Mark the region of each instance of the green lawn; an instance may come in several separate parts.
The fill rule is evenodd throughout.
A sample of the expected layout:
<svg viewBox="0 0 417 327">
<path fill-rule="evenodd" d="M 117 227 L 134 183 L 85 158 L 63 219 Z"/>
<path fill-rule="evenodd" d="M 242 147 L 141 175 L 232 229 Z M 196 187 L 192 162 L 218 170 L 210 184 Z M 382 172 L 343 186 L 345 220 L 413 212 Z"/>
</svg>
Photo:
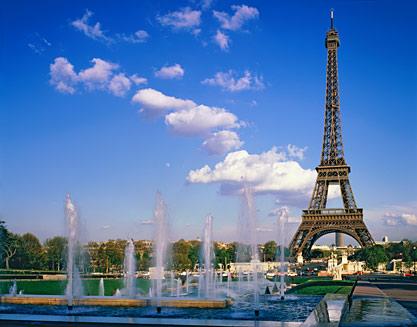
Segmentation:
<svg viewBox="0 0 417 327">
<path fill-rule="evenodd" d="M 298 290 L 294 291 L 293 295 L 294 294 L 315 295 L 324 295 L 329 293 L 338 294 L 349 294 L 351 290 L 351 286 L 334 286 L 328 285 L 330 286 L 313 286 Z"/>
<path fill-rule="evenodd" d="M 313 295 L 324 295 L 329 293 L 338 294 L 349 294 L 351 290 L 353 285 L 353 281 L 344 281 L 322 280 L 318 280 L 320 281 L 314 280 L 316 281 L 308 281 L 295 287 L 290 289 L 288 293 L 296 294 Z"/>
<path fill-rule="evenodd" d="M 62 295 L 65 293 L 66 281 L 26 280 L 17 280 L 17 287 L 18 291 L 22 290 L 24 294 L 55 295 Z M 114 295 L 117 289 L 123 288 L 123 279 L 104 279 L 104 287 L 106 296 Z M 87 279 L 83 280 L 84 294 L 87 295 L 98 295 L 99 283 L 99 279 Z M 137 279 L 137 286 L 143 294 L 147 294 L 150 286 L 150 280 Z M 0 294 L 7 294 L 12 283 L 11 281 L 0 281 Z"/>
<path fill-rule="evenodd" d="M 332 280 L 332 278 L 331 277 L 307 276 L 299 276 L 295 277 L 289 277 L 288 279 L 289 283 L 294 284 L 300 284 L 311 281 L 324 280 Z"/>
</svg>

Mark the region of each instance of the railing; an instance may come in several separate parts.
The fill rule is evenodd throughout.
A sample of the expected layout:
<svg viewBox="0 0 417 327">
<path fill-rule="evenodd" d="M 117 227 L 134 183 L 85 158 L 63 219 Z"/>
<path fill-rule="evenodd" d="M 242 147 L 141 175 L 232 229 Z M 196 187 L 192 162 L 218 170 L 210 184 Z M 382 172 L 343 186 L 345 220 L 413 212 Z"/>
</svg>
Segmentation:
<svg viewBox="0 0 417 327">
<path fill-rule="evenodd" d="M 336 215 L 353 214 L 362 213 L 364 209 L 360 208 L 338 209 L 336 208 L 327 208 L 325 209 L 310 209 L 304 210 L 302 211 L 306 214 L 325 215 Z"/>
</svg>

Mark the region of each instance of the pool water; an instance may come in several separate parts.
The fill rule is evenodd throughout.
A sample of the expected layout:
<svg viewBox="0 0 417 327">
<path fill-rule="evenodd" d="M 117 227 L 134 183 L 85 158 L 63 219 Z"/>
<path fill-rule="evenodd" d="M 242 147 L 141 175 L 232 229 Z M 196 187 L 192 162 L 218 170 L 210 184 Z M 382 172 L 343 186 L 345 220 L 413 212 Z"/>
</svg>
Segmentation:
<svg viewBox="0 0 417 327">
<path fill-rule="evenodd" d="M 70 311 L 64 306 L 47 306 L 25 305 L 0 305 L 0 314 L 21 314 L 44 315 L 68 315 L 87 316 L 122 317 L 145 317 L 149 318 L 156 317 L 172 318 L 193 319 L 231 319 L 250 320 L 255 319 L 252 299 L 249 295 L 235 300 L 229 308 L 219 309 L 173 308 L 162 308 L 162 312 L 158 314 L 155 307 L 109 307 L 91 306 L 75 307 Z M 321 299 L 321 296 L 299 296 L 289 295 L 283 301 L 277 296 L 264 295 L 260 297 L 259 309 L 260 311 L 258 320 L 281 321 L 288 321 L 301 322 L 305 320 Z"/>
</svg>

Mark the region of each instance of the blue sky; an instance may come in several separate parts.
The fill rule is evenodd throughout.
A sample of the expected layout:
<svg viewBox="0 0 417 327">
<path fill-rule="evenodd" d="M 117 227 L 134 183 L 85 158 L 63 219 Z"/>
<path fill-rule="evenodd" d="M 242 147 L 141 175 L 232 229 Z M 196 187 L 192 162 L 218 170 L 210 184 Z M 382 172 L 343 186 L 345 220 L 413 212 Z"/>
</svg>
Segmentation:
<svg viewBox="0 0 417 327">
<path fill-rule="evenodd" d="M 335 26 L 340 34 L 339 69 L 343 133 L 346 159 L 353 169 L 350 178 L 357 204 L 365 209 L 365 220 L 376 240 L 386 234 L 394 239 L 406 237 L 415 239 L 417 234 L 417 195 L 416 4 L 412 1 L 305 1 L 243 1 L 195 1 L 60 1 L 17 1 L 1 3 L 0 125 L 0 213 L 11 229 L 19 233 L 31 231 L 43 239 L 64 232 L 63 207 L 66 193 L 70 193 L 78 206 L 88 239 L 128 238 L 149 238 L 151 226 L 145 222 L 151 218 L 156 190 L 161 190 L 169 209 L 173 237 L 194 238 L 200 234 L 205 215 L 213 213 L 215 238 L 234 240 L 240 201 L 235 189 L 242 177 L 255 185 L 261 240 L 274 237 L 271 231 L 275 218 L 268 213 L 277 206 L 289 205 L 292 219 L 290 230 L 295 229 L 302 210 L 307 206 L 315 176 L 314 167 L 319 163 L 323 128 L 326 53 L 324 38 L 329 26 L 329 9 L 335 8 Z"/>
</svg>

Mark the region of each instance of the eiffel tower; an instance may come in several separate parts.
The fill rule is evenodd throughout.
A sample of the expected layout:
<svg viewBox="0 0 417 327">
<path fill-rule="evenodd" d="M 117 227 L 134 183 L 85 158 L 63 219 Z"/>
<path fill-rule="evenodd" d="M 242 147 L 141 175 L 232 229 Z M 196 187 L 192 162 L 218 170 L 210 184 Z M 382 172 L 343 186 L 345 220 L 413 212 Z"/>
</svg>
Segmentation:
<svg viewBox="0 0 417 327">
<path fill-rule="evenodd" d="M 375 244 L 363 220 L 363 209 L 357 207 L 349 180 L 350 167 L 346 164 L 342 140 L 341 117 L 338 86 L 337 51 L 340 44 L 338 33 L 334 27 L 333 9 L 331 14 L 331 25 L 325 40 L 327 51 L 326 86 L 324 133 L 320 165 L 316 167 L 317 178 L 313 193 L 307 210 L 303 210 L 302 221 L 290 244 L 290 249 L 292 257 L 298 256 L 298 261 L 302 262 L 302 258 L 308 256 L 312 246 L 318 238 L 329 233 L 336 233 L 336 246 L 343 246 L 343 234 L 349 235 L 353 238 L 363 247 Z M 344 208 L 338 209 L 326 208 L 329 185 L 336 184 L 340 186 L 341 196 L 343 200 Z"/>
</svg>

